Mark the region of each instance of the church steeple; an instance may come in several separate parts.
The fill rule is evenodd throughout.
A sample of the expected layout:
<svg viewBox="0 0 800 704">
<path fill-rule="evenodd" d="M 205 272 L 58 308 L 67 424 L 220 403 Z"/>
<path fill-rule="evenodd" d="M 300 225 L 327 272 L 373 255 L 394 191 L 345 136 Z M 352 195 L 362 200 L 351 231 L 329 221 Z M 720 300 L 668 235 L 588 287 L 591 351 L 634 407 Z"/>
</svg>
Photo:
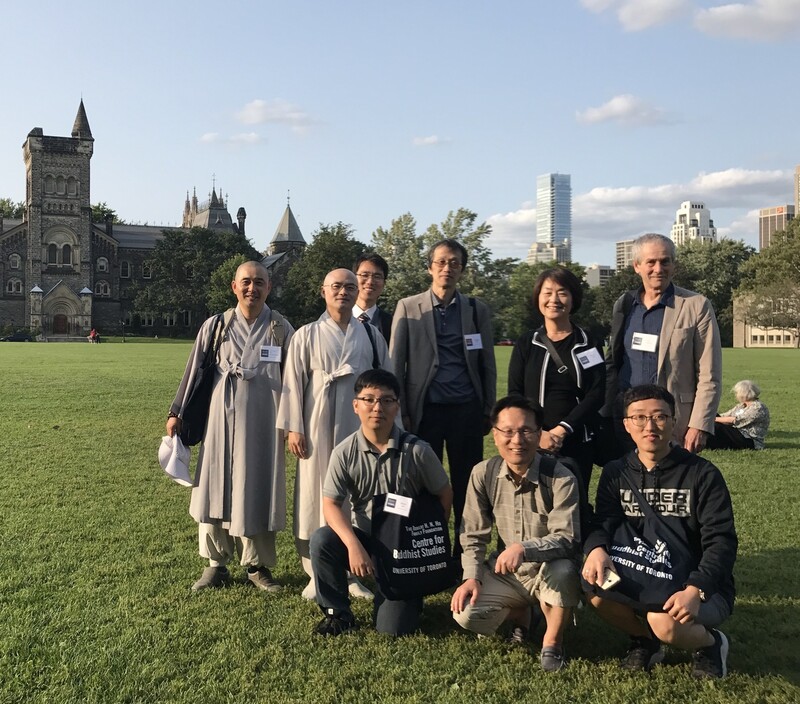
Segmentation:
<svg viewBox="0 0 800 704">
<path fill-rule="evenodd" d="M 84 106 L 83 100 L 81 99 L 77 114 L 72 129 L 72 137 L 80 139 L 93 140 L 93 138 Z"/>
</svg>

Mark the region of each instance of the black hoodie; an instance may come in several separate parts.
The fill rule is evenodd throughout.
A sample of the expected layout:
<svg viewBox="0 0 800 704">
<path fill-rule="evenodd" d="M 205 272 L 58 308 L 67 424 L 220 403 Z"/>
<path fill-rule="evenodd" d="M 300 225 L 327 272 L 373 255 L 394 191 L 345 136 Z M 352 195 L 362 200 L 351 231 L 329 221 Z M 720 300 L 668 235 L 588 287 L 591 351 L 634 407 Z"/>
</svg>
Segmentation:
<svg viewBox="0 0 800 704">
<path fill-rule="evenodd" d="M 603 547 L 609 553 L 615 527 L 625 519 L 639 528 L 643 521 L 639 507 L 621 473 L 625 473 L 632 483 L 640 489 L 656 512 L 667 522 L 680 522 L 697 567 L 692 571 L 682 588 L 691 585 L 703 591 L 707 598 L 718 592 L 732 608 L 735 594 L 733 570 L 738 544 L 730 495 L 722 473 L 712 463 L 679 447 L 675 447 L 650 471 L 645 470 L 635 451 L 606 464 L 599 480 L 593 521 L 584 543 L 584 552 L 587 556 L 595 547 Z"/>
</svg>

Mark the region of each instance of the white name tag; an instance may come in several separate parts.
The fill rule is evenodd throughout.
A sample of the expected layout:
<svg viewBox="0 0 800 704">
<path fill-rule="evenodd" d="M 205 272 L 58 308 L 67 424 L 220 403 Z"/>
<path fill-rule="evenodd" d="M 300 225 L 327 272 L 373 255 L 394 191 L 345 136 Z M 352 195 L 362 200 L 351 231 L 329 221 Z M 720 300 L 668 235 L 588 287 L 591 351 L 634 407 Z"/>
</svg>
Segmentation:
<svg viewBox="0 0 800 704">
<path fill-rule="evenodd" d="M 280 346 L 266 345 L 261 345 L 260 360 L 263 362 L 280 362 L 282 357 L 282 349 Z"/>
<path fill-rule="evenodd" d="M 467 350 L 478 350 L 483 349 L 482 339 L 480 333 L 475 333 L 473 334 L 468 334 L 464 335 L 465 346 Z"/>
<path fill-rule="evenodd" d="M 582 367 L 586 369 L 603 363 L 604 360 L 596 348 L 592 348 L 584 352 L 577 354 L 577 358 Z"/>
<path fill-rule="evenodd" d="M 641 333 L 637 333 L 635 332 L 632 337 L 632 342 L 631 346 L 632 350 L 648 352 L 655 352 L 657 349 L 658 339 L 658 335 Z"/>
<path fill-rule="evenodd" d="M 409 515 L 413 500 L 409 497 L 402 496 L 392 493 L 387 493 L 384 508 L 386 512 L 408 517 Z"/>
</svg>

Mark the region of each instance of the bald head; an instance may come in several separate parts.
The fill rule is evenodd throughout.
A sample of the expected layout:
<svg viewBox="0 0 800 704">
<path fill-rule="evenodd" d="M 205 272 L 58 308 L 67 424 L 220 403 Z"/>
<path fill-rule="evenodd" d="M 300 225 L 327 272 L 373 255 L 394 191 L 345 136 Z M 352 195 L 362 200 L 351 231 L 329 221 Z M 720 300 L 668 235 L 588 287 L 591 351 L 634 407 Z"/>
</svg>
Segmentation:
<svg viewBox="0 0 800 704">
<path fill-rule="evenodd" d="M 354 273 L 348 269 L 341 268 L 331 271 L 326 275 L 322 288 L 322 295 L 325 301 L 327 313 L 338 322 L 348 322 L 352 314 L 352 308 L 355 302 L 358 290 L 357 279 Z"/>
<path fill-rule="evenodd" d="M 244 315 L 246 320 L 251 323 L 259 316 L 264 307 L 266 299 L 271 289 L 271 285 L 269 273 L 261 263 L 256 261 L 248 261 L 238 266 L 232 285 L 232 289 L 239 303 L 238 307 Z"/>
</svg>

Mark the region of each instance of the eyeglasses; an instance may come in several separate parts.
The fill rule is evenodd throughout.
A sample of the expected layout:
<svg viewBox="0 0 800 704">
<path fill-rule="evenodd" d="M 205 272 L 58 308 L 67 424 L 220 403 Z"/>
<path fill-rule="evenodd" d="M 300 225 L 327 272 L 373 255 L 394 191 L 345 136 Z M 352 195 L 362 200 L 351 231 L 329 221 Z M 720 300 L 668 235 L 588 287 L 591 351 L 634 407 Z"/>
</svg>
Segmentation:
<svg viewBox="0 0 800 704">
<path fill-rule="evenodd" d="M 439 259 L 431 262 L 432 266 L 438 269 L 443 269 L 449 266 L 449 268 L 456 270 L 461 268 L 462 264 L 460 260 L 456 259 Z"/>
<path fill-rule="evenodd" d="M 527 427 L 525 427 L 518 429 L 503 429 L 493 426 L 498 433 L 505 438 L 510 440 L 517 435 L 522 435 L 526 440 L 530 440 L 540 433 L 540 428 L 535 429 Z"/>
<path fill-rule="evenodd" d="M 356 397 L 356 400 L 360 401 L 369 406 L 373 406 L 377 403 L 386 408 L 393 406 L 399 400 L 395 397 L 386 396 L 382 397 L 364 396 L 362 397 Z"/>
<path fill-rule="evenodd" d="M 337 282 L 331 284 L 323 285 L 323 287 L 329 287 L 333 292 L 338 293 L 343 289 L 349 293 L 354 293 L 358 291 L 357 285 L 350 283 L 344 284 Z"/>
<path fill-rule="evenodd" d="M 360 280 L 365 281 L 371 279 L 375 281 L 383 281 L 385 277 L 382 273 L 372 273 L 364 272 L 356 274 L 356 275 Z"/>
<path fill-rule="evenodd" d="M 655 414 L 653 415 L 634 415 L 625 417 L 636 427 L 642 428 L 646 427 L 648 421 L 652 421 L 656 427 L 661 428 L 665 427 L 667 420 L 672 418 L 672 416 L 664 414 Z"/>
</svg>

